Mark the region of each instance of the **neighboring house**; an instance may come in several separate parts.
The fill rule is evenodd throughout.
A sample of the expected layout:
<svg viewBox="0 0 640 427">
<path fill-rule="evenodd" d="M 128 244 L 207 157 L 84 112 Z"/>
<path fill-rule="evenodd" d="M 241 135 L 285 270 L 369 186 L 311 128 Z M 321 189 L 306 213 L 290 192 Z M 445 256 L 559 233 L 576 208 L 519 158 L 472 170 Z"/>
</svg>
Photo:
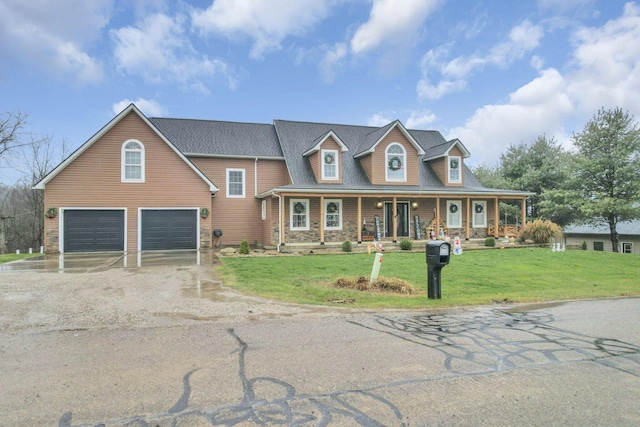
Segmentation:
<svg viewBox="0 0 640 427">
<path fill-rule="evenodd" d="M 585 242 L 588 250 L 604 251 L 612 252 L 612 246 L 609 227 L 608 225 L 593 226 L 587 225 L 571 225 L 564 228 L 565 245 L 580 245 Z M 640 221 L 628 221 L 619 223 L 617 227 L 619 242 L 618 251 L 622 253 L 640 253 Z"/>
<path fill-rule="evenodd" d="M 486 237 L 489 230 L 497 236 L 500 232 L 498 204 L 500 200 L 519 200 L 521 207 L 521 223 L 525 222 L 525 198 L 532 193 L 484 188 L 464 163 L 470 154 L 459 139 L 446 141 L 438 131 L 407 130 L 399 120 L 382 127 L 359 126 L 275 120 L 271 125 L 183 119 L 146 118 L 132 103 L 35 186 L 44 191 L 45 211 L 50 212 L 45 221 L 45 251 L 50 252 L 129 251 L 207 248 L 215 244 L 236 245 L 243 239 L 256 246 L 279 248 L 283 245 L 352 241 L 358 243 L 379 238 L 394 242 L 402 238 L 425 240 L 432 234 L 460 234 L 462 238 Z"/>
</svg>

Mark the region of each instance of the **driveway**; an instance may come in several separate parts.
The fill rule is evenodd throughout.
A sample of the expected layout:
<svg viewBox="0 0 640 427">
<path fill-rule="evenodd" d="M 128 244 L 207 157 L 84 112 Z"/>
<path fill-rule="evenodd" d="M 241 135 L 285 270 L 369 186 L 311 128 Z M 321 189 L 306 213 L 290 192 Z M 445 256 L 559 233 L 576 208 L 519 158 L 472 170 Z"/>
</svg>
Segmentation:
<svg viewBox="0 0 640 427">
<path fill-rule="evenodd" d="M 0 425 L 118 426 L 293 425 L 308 426 L 525 425 L 640 425 L 640 299 L 635 298 L 522 306 L 504 305 L 436 311 L 365 311 L 284 304 L 239 294 L 221 284 L 214 265 L 144 265 L 134 268 L 83 268 L 38 272 L 4 272 L 0 278 Z"/>
</svg>

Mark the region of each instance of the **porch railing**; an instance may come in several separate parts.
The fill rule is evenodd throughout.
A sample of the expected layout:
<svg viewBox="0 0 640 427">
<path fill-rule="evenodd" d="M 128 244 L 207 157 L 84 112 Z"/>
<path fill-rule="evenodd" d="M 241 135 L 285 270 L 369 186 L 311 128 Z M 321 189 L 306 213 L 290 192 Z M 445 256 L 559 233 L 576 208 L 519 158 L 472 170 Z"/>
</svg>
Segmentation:
<svg viewBox="0 0 640 427">
<path fill-rule="evenodd" d="M 517 224 L 505 224 L 507 225 L 500 224 L 498 227 L 498 232 L 497 237 L 503 237 L 507 236 L 512 237 L 516 237 L 519 233 L 519 228 Z M 495 236 L 495 225 L 489 225 L 487 231 L 489 236 Z"/>
</svg>

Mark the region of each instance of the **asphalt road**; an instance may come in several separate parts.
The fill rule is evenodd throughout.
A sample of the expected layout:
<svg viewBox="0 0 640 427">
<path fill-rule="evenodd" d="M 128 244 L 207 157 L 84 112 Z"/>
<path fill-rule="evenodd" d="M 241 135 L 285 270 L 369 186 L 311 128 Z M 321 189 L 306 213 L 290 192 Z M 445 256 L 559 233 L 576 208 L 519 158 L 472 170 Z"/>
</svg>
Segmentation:
<svg viewBox="0 0 640 427">
<path fill-rule="evenodd" d="M 231 320 L 205 320 L 173 325 L 128 325 L 47 330 L 30 329 L 0 335 L 0 426 L 211 426 L 295 425 L 300 426 L 461 426 L 639 426 L 640 416 L 640 299 L 629 298 L 530 306 L 505 305 L 444 311 L 357 313 L 336 312 L 330 316 L 256 316 Z"/>
</svg>

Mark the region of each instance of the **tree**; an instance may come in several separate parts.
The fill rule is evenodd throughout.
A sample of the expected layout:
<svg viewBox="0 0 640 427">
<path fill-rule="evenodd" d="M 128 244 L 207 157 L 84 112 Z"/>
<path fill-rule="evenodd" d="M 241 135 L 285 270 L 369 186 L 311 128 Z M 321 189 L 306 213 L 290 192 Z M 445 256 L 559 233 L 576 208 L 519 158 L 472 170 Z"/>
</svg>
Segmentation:
<svg viewBox="0 0 640 427">
<path fill-rule="evenodd" d="M 0 159 L 10 150 L 21 146 L 28 145 L 30 142 L 25 142 L 22 138 L 22 131 L 26 125 L 27 121 L 26 115 L 20 112 L 6 112 L 0 118 Z"/>
<path fill-rule="evenodd" d="M 572 180 L 573 198 L 583 218 L 582 222 L 593 225 L 608 224 L 613 251 L 618 253 L 618 239 L 617 226 L 619 222 L 640 218 L 640 129 L 632 116 L 618 108 L 611 110 L 600 110 L 586 125 L 583 131 L 573 136 L 573 141 L 578 151 L 573 166 L 575 180 Z"/>
<path fill-rule="evenodd" d="M 509 183 L 511 189 L 536 193 L 528 198 L 528 216 L 537 219 L 543 216 L 541 203 L 545 198 L 545 192 L 561 188 L 567 179 L 571 154 L 564 150 L 562 146 L 553 138 L 550 139 L 542 135 L 530 144 L 511 145 L 500 158 L 503 178 Z"/>
</svg>

